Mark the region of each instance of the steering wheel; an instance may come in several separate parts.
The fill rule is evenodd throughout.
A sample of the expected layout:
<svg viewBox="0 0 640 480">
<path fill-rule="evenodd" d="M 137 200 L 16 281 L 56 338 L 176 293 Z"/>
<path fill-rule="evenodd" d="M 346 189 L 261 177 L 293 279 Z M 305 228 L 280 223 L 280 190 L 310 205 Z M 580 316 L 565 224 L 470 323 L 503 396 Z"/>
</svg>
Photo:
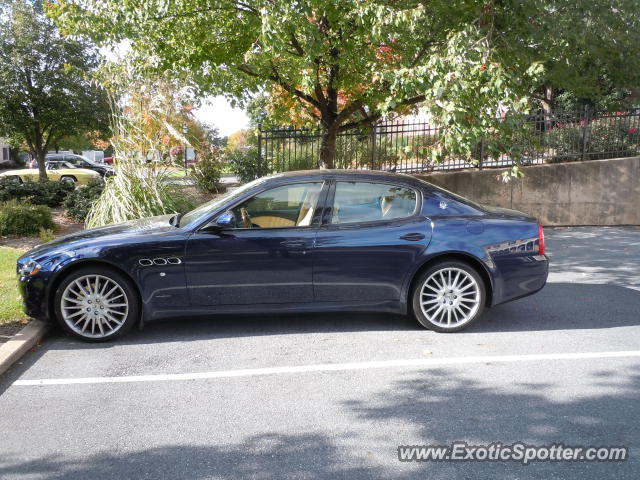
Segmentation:
<svg viewBox="0 0 640 480">
<path fill-rule="evenodd" d="M 253 222 L 252 224 L 251 218 L 247 210 L 243 206 L 240 210 L 242 221 L 245 228 L 253 228 Z"/>
</svg>

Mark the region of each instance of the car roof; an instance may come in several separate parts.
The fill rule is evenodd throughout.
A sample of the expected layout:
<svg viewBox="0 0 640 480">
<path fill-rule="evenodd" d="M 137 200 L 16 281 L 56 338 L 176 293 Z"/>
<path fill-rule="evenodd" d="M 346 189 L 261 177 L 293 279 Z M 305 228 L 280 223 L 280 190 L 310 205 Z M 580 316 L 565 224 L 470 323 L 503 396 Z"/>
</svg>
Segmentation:
<svg viewBox="0 0 640 480">
<path fill-rule="evenodd" d="M 430 187 L 429 183 L 410 175 L 377 170 L 334 169 L 317 169 L 313 170 L 306 170 L 278 173 L 265 178 L 265 180 L 291 179 L 310 180 L 320 178 L 345 179 L 361 181 L 374 181 L 397 182 L 420 187 Z"/>
</svg>

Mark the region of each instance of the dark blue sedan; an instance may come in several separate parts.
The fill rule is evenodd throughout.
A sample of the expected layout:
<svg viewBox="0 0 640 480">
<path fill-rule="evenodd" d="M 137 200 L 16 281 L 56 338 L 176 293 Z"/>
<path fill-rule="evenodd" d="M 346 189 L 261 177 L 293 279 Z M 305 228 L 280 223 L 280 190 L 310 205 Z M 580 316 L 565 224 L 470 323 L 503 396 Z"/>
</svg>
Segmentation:
<svg viewBox="0 0 640 480">
<path fill-rule="evenodd" d="M 55 320 L 69 333 L 86 341 L 106 341 L 122 335 L 143 320 L 213 314 L 340 311 L 377 311 L 413 315 L 422 326 L 440 332 L 460 331 L 480 317 L 483 309 L 537 292 L 546 284 L 548 266 L 542 229 L 535 219 L 519 212 L 478 205 L 413 177 L 385 172 L 319 170 L 281 174 L 253 181 L 232 192 L 183 215 L 167 215 L 84 231 L 40 246 L 18 259 L 17 270 L 26 313 L 32 317 Z"/>
</svg>

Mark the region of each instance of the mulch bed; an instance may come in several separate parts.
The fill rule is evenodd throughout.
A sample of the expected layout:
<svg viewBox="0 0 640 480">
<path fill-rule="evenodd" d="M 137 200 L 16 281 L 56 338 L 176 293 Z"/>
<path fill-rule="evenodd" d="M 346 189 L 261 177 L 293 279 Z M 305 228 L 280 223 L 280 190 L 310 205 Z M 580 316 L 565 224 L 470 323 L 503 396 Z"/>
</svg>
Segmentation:
<svg viewBox="0 0 640 480">
<path fill-rule="evenodd" d="M 56 229 L 55 234 L 56 238 L 62 236 L 74 233 L 83 230 L 84 224 L 76 222 L 76 221 L 65 216 L 64 208 L 60 207 L 56 207 L 51 209 L 53 220 L 56 225 Z M 28 250 L 33 248 L 39 244 L 43 243 L 38 236 L 28 237 L 14 237 L 0 236 L 0 246 L 3 246 Z"/>
</svg>

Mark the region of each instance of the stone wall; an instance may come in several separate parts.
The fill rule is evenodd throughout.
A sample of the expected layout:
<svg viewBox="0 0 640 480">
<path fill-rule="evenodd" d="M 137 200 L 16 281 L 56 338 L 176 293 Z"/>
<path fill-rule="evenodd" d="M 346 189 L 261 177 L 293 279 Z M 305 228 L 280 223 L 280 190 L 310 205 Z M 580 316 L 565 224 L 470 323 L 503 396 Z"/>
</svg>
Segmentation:
<svg viewBox="0 0 640 480">
<path fill-rule="evenodd" d="M 522 168 L 526 177 L 504 183 L 497 178 L 505 169 L 470 170 L 417 176 L 441 187 L 480 203 L 519 210 L 537 217 L 543 225 L 640 225 L 640 157 L 625 158 L 530 166 Z"/>
</svg>

